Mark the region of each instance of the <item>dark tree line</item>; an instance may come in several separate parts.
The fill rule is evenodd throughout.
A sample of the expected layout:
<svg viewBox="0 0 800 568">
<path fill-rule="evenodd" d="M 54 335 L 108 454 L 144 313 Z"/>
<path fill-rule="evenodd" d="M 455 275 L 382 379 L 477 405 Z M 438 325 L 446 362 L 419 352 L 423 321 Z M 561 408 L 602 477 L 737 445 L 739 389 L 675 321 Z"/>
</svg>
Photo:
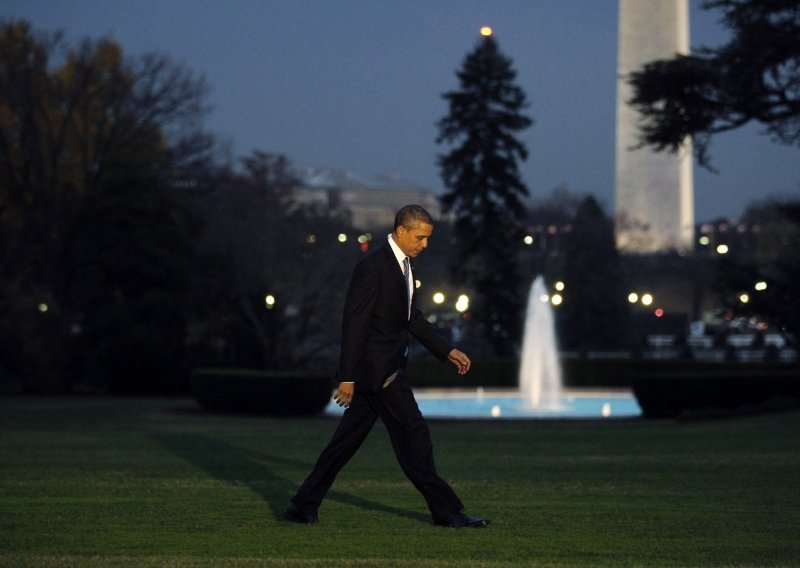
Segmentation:
<svg viewBox="0 0 800 568">
<path fill-rule="evenodd" d="M 237 174 L 226 168 L 198 197 L 197 206 L 205 228 L 201 241 L 208 262 L 215 267 L 206 275 L 207 285 L 213 292 L 211 302 L 204 301 L 200 309 L 204 316 L 196 333 L 218 347 L 208 362 L 217 365 L 246 366 L 276 369 L 299 367 L 331 370 L 332 362 L 336 360 L 341 309 L 349 273 L 361 253 L 357 247 L 340 243 L 336 236 L 348 227 L 345 221 L 328 210 L 295 206 L 288 197 L 294 183 L 286 157 L 257 152 L 241 160 L 244 171 Z"/>
<path fill-rule="evenodd" d="M 117 331 L 132 319 L 150 321 L 150 309 L 163 314 L 174 311 L 164 297 L 150 297 L 144 307 L 130 303 L 129 290 L 156 282 L 166 291 L 178 286 L 177 261 L 191 245 L 183 238 L 185 222 L 165 174 L 178 156 L 166 135 L 171 129 L 202 141 L 196 125 L 204 112 L 205 82 L 163 56 L 151 55 L 128 60 L 114 42 L 86 40 L 73 47 L 64 45 L 59 35 L 36 35 L 25 22 L 4 23 L 0 32 L 0 264 L 3 356 L 2 367 L 23 379 L 31 390 L 60 389 L 79 368 L 97 366 L 116 349 L 124 349 L 126 342 L 140 340 L 122 333 L 116 346 L 101 349 L 93 363 L 84 361 L 83 338 L 93 334 L 110 343 L 107 320 L 116 309 Z M 155 254 L 161 264 L 149 264 Z"/>
<path fill-rule="evenodd" d="M 756 249 L 752 253 L 720 259 L 717 266 L 716 283 L 720 293 L 720 301 L 734 316 L 755 316 L 771 325 L 771 331 L 781 330 L 800 335 L 800 200 L 786 201 L 767 200 L 752 205 L 745 212 L 742 221 L 748 225 L 758 227 L 758 241 Z M 767 286 L 762 291 L 755 287 L 757 282 Z M 742 302 L 743 293 L 747 298 L 748 302 Z"/>
<path fill-rule="evenodd" d="M 0 312 L 0 381 L 19 383 L 25 392 L 89 391 L 127 393 L 175 392 L 186 388 L 189 368 L 204 364 L 281 368 L 294 365 L 314 366 L 329 358 L 336 341 L 342 274 L 358 251 L 339 245 L 334 236 L 346 226 L 327 211 L 291 208 L 286 198 L 291 169 L 285 158 L 256 152 L 236 163 L 224 163 L 212 137 L 202 130 L 207 91 L 204 80 L 162 54 L 128 58 L 114 41 L 86 41 L 67 46 L 58 34 L 36 34 L 26 22 L 6 22 L 0 29 Z"/>
</svg>

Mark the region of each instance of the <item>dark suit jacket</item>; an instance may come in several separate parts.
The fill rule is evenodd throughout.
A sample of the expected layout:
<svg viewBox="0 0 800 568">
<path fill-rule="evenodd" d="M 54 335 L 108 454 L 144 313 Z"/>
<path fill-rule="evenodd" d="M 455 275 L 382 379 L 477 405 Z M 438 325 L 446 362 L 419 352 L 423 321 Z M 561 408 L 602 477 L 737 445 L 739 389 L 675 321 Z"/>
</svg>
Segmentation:
<svg viewBox="0 0 800 568">
<path fill-rule="evenodd" d="M 403 273 L 388 242 L 372 251 L 356 265 L 348 290 L 343 315 L 341 353 L 337 381 L 354 381 L 356 390 L 364 392 L 380 392 L 385 379 L 405 364 L 405 355 L 410 333 L 440 361 L 445 361 L 453 346 L 438 335 L 416 306 L 416 292 L 412 299 L 411 316 L 408 320 L 406 292 Z"/>
</svg>

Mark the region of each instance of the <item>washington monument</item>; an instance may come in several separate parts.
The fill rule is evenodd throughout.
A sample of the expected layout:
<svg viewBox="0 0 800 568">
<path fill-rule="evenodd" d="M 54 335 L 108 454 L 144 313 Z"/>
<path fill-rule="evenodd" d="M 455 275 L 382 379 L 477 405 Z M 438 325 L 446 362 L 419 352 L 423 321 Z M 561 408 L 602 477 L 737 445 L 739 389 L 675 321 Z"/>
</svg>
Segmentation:
<svg viewBox="0 0 800 568">
<path fill-rule="evenodd" d="M 642 68 L 644 64 L 657 59 L 669 59 L 678 54 L 689 54 L 688 0 L 619 0 L 617 100 L 616 107 L 616 239 L 618 248 L 623 252 L 636 253 L 650 253 L 670 250 L 691 251 L 694 233 L 694 213 L 691 145 L 689 140 L 677 154 L 666 152 L 657 153 L 647 147 L 634 149 L 639 143 L 637 128 L 640 116 L 627 102 L 633 94 L 628 81 L 629 74 Z"/>
</svg>

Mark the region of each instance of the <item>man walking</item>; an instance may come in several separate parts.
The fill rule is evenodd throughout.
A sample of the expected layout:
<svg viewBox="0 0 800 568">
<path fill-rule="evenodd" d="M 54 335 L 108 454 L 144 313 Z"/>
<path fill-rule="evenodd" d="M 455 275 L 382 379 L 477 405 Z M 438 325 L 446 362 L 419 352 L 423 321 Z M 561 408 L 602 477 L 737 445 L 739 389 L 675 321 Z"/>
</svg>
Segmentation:
<svg viewBox="0 0 800 568">
<path fill-rule="evenodd" d="M 432 444 L 428 427 L 417 406 L 405 368 L 410 333 L 439 360 L 452 362 L 462 375 L 469 371 L 471 363 L 469 357 L 437 335 L 432 326 L 415 306 L 413 268 L 409 262 L 427 248 L 434 224 L 430 214 L 419 205 L 407 205 L 397 212 L 393 230 L 386 243 L 363 258 L 356 266 L 348 289 L 343 315 L 341 352 L 337 378 L 340 382 L 334 400 L 346 410 L 329 444 L 322 452 L 312 471 L 297 492 L 283 516 L 288 520 L 300 523 L 318 523 L 318 508 L 337 475 L 363 443 L 379 416 L 388 430 L 395 454 L 404 473 L 424 497 L 435 524 L 457 528 L 465 527 L 480 528 L 489 525 L 489 519 L 466 516 L 462 503 L 449 485 L 440 477 L 435 469 Z"/>
</svg>

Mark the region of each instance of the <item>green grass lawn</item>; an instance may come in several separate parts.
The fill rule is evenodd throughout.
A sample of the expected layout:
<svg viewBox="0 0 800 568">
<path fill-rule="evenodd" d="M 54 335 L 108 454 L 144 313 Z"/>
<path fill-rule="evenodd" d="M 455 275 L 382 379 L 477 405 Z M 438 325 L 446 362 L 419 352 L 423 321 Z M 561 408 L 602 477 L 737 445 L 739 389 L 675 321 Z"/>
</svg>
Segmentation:
<svg viewBox="0 0 800 568">
<path fill-rule="evenodd" d="M 188 400 L 83 398 L 0 398 L 0 565 L 9 566 L 737 566 L 800 566 L 800 414 L 795 412 L 704 422 L 431 422 L 439 472 L 450 481 L 472 514 L 490 516 L 493 524 L 485 530 L 456 530 L 433 526 L 422 499 L 398 469 L 385 431 L 379 424 L 362 449 L 341 474 L 320 511 L 320 523 L 311 527 L 285 523 L 278 518 L 336 426 L 331 419 L 280 419 L 203 414 Z"/>
</svg>

